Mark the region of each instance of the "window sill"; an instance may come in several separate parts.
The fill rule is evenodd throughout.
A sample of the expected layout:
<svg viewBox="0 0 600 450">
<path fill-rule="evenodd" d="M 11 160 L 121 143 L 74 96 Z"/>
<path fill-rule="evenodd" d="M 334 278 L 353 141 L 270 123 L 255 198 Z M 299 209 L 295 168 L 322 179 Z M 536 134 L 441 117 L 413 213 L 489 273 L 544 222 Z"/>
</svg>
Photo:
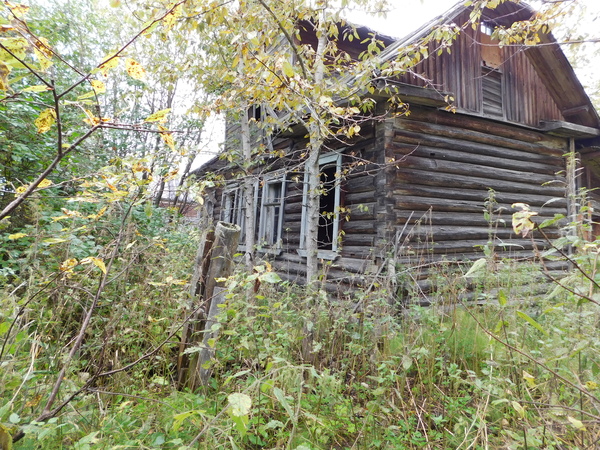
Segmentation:
<svg viewBox="0 0 600 450">
<path fill-rule="evenodd" d="M 274 247 L 275 248 L 259 248 L 258 247 L 257 252 L 264 255 L 273 256 L 278 256 L 282 253 L 282 249 Z"/>
<path fill-rule="evenodd" d="M 319 250 L 317 253 L 317 258 L 319 259 L 326 260 L 330 260 L 332 261 L 337 259 L 340 256 L 337 251 Z M 297 252 L 299 256 L 303 257 L 307 257 L 307 251 L 304 249 L 298 249 Z"/>
</svg>

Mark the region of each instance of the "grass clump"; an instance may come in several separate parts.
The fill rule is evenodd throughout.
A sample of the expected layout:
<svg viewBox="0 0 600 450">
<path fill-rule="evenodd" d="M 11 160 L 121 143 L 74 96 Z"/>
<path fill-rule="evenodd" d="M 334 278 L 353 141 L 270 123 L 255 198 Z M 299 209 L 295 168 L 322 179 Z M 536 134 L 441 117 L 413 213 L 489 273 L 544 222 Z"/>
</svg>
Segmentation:
<svg viewBox="0 0 600 450">
<path fill-rule="evenodd" d="M 108 284 L 81 347 L 65 373 L 59 403 L 70 399 L 52 419 L 37 422 L 65 359 L 64 349 L 77 333 L 76 323 L 88 308 L 93 266 L 76 267 L 70 276 L 53 277 L 49 268 L 44 279 L 20 289 L 17 280 L 3 289 L 0 331 L 3 348 L 0 376 L 0 421 L 5 429 L 25 431 L 16 448 L 196 448 L 375 449 L 595 448 L 600 437 L 598 388 L 600 369 L 599 307 L 565 286 L 546 296 L 528 297 L 518 285 L 517 271 L 498 264 L 490 276 L 496 280 L 465 280 L 464 271 L 439 270 L 444 301 L 425 308 L 408 301 L 406 309 L 391 308 L 387 292 L 374 290 L 339 299 L 320 292 L 309 295 L 304 289 L 269 275 L 256 291 L 256 274 L 237 273 L 228 280 L 227 300 L 220 313 L 210 384 L 194 392 L 176 390 L 178 339 L 189 301 L 184 281 L 196 247 L 186 231 L 174 225 L 143 241 L 129 225 L 122 252 L 115 263 L 120 283 Z M 479 290 L 467 305 L 463 300 L 469 284 Z M 589 278 L 573 276 L 566 281 L 578 287 Z M 523 270 L 523 284 L 532 280 L 531 270 Z M 259 272 L 271 270 L 267 264 Z"/>
</svg>

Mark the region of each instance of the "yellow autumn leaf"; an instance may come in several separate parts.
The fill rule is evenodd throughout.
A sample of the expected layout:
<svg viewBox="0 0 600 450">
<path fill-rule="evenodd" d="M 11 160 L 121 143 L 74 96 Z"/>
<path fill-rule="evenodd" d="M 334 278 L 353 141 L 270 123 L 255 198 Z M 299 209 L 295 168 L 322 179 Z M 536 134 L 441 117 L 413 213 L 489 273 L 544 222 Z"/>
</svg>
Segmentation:
<svg viewBox="0 0 600 450">
<path fill-rule="evenodd" d="M 142 80 L 145 76 L 145 71 L 143 67 L 137 62 L 131 58 L 127 58 L 125 61 L 126 69 L 127 73 L 133 78 L 138 80 Z"/>
<path fill-rule="evenodd" d="M 13 14 L 17 17 L 21 18 L 26 14 L 29 9 L 29 6 L 21 4 L 15 4 L 11 2 L 6 2 L 6 4 L 10 9 Z"/>
<path fill-rule="evenodd" d="M 41 112 L 37 119 L 36 119 L 34 123 L 37 129 L 37 133 L 42 133 L 47 132 L 56 121 L 56 111 L 52 108 L 48 108 Z"/>
<path fill-rule="evenodd" d="M 178 5 L 168 14 L 164 17 L 163 22 L 164 27 L 166 32 L 170 31 L 173 27 L 175 24 L 177 20 L 182 14 L 181 5 Z"/>
<path fill-rule="evenodd" d="M 16 234 L 12 234 L 8 235 L 8 239 L 11 240 L 15 240 L 20 239 L 29 235 L 25 233 L 14 233 Z"/>
<path fill-rule="evenodd" d="M 35 93 L 44 92 L 52 89 L 50 88 L 45 85 L 34 85 L 23 89 L 21 92 L 30 92 Z"/>
<path fill-rule="evenodd" d="M 78 263 L 77 259 L 73 258 L 71 258 L 62 262 L 59 267 L 59 270 L 63 272 L 71 272 L 72 270 Z"/>
<path fill-rule="evenodd" d="M 97 80 L 93 80 L 89 83 L 91 84 L 93 89 L 96 94 L 100 94 L 106 92 L 106 88 L 104 83 L 101 81 Z"/>
<path fill-rule="evenodd" d="M 107 118 L 100 118 L 95 116 L 91 111 L 84 109 L 85 115 L 86 113 L 86 118 L 82 120 L 90 126 L 95 126 L 101 123 L 102 122 L 109 122 L 113 119 Z"/>
<path fill-rule="evenodd" d="M 108 71 L 118 66 L 118 57 L 112 57 L 114 58 L 110 59 L 103 63 L 98 66 L 98 69 L 101 71 L 102 75 L 106 77 L 108 75 Z"/>
<path fill-rule="evenodd" d="M 286 76 L 291 78 L 292 77 L 294 76 L 294 70 L 290 62 L 288 61 L 284 61 L 283 66 L 283 71 Z"/>
<path fill-rule="evenodd" d="M 11 52 L 9 53 L 4 49 L 0 54 L 0 60 L 4 61 L 5 63 L 14 67 L 25 67 L 16 58 L 23 60 L 27 57 L 27 51 L 30 47 L 29 41 L 21 37 L 10 38 L 4 38 L 0 40 L 4 48 Z"/>
<path fill-rule="evenodd" d="M 78 100 L 83 100 L 94 97 L 96 94 L 96 92 L 92 91 L 90 91 L 86 93 L 78 96 L 77 99 Z"/>
<path fill-rule="evenodd" d="M 105 265 L 102 259 L 95 257 L 87 257 L 81 260 L 81 264 L 93 264 L 97 267 L 105 274 L 107 273 Z"/>
<path fill-rule="evenodd" d="M 11 70 L 4 62 L 0 61 L 0 90 L 5 91 L 7 91 L 9 88 L 8 76 Z"/>
<path fill-rule="evenodd" d="M 43 37 L 38 37 L 35 43 L 35 47 L 43 56 L 47 58 L 51 58 L 53 56 L 53 52 L 47 39 Z"/>
<path fill-rule="evenodd" d="M 47 179 L 43 179 L 38 185 L 38 188 L 45 188 L 50 186 L 54 183 L 52 181 Z"/>
<path fill-rule="evenodd" d="M 166 132 L 167 130 L 168 129 L 159 125 L 158 127 L 161 132 L 160 135 L 165 144 L 173 151 L 177 151 L 175 149 L 175 143 L 171 133 L 170 132 Z"/>
<path fill-rule="evenodd" d="M 167 117 L 171 110 L 171 108 L 167 108 L 156 112 L 147 117 L 144 121 L 147 122 L 155 122 L 164 123 L 167 121 Z"/>
<path fill-rule="evenodd" d="M 108 207 L 106 206 L 102 207 L 99 212 L 95 214 L 88 215 L 86 218 L 96 220 L 103 216 L 106 211 L 107 211 Z"/>
</svg>

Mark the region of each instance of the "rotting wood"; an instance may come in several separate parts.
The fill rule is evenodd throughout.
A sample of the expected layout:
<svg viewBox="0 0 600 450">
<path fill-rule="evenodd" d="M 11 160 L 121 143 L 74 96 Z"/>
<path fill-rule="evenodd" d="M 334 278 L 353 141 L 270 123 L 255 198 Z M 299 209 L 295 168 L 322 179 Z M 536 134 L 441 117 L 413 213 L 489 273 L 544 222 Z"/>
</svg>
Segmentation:
<svg viewBox="0 0 600 450">
<path fill-rule="evenodd" d="M 565 193 L 564 179 L 557 177 L 557 182 L 553 184 L 549 184 L 543 187 L 538 184 L 529 184 L 526 179 L 519 182 L 514 182 L 497 179 L 490 179 L 467 174 L 451 174 L 440 172 L 433 174 L 428 170 L 418 169 L 400 168 L 395 172 L 396 178 L 393 185 L 401 185 L 418 184 L 422 185 L 455 188 L 463 188 L 489 190 L 491 188 L 498 192 L 508 192 L 516 194 L 539 194 L 542 192 L 548 197 L 546 201 L 553 197 L 564 197 Z"/>
<path fill-rule="evenodd" d="M 441 159 L 451 161 L 478 164 L 485 166 L 494 167 L 512 170 L 522 170 L 524 162 L 522 159 L 511 159 L 509 155 L 504 155 L 503 149 L 496 149 L 495 154 L 470 153 L 462 150 L 451 149 L 450 146 L 444 147 L 433 147 L 426 145 L 420 145 L 397 143 L 392 144 L 391 149 L 396 152 L 405 155 L 435 159 Z M 559 167 L 561 160 L 557 160 L 555 165 L 550 165 L 547 157 L 541 162 L 527 161 L 527 169 L 534 173 L 550 175 L 554 175 Z"/>
<path fill-rule="evenodd" d="M 563 154 L 565 149 L 551 149 L 547 147 L 538 145 L 520 143 L 517 141 L 510 143 L 490 139 L 485 142 L 480 142 L 475 139 L 473 135 L 463 134 L 459 136 L 452 136 L 453 132 L 449 130 L 447 134 L 428 134 L 427 126 L 421 131 L 414 131 L 398 126 L 394 128 L 394 132 L 392 142 L 406 143 L 417 145 L 426 145 L 458 150 L 474 154 L 502 155 L 505 152 L 507 158 L 511 157 L 514 159 L 526 161 L 553 163 L 558 164 Z"/>
<path fill-rule="evenodd" d="M 211 374 L 205 370 L 210 357 L 214 354 L 208 349 L 203 334 L 209 331 L 215 320 L 216 310 L 216 304 L 220 299 L 215 300 L 216 294 L 221 293 L 224 286 L 222 279 L 228 277 L 231 273 L 234 255 L 239 242 L 240 228 L 236 225 L 218 222 L 214 230 L 214 240 L 201 242 L 195 266 L 194 279 L 198 280 L 191 288 L 193 302 L 195 307 L 196 302 L 205 303 L 201 313 L 195 320 L 191 320 L 183 334 L 180 348 L 178 374 L 178 382 L 180 389 L 186 387 L 193 391 L 201 384 L 205 384 Z M 200 346 L 200 352 L 193 353 L 191 357 L 186 358 L 185 350 Z M 201 272 L 196 276 L 196 268 Z"/>
</svg>

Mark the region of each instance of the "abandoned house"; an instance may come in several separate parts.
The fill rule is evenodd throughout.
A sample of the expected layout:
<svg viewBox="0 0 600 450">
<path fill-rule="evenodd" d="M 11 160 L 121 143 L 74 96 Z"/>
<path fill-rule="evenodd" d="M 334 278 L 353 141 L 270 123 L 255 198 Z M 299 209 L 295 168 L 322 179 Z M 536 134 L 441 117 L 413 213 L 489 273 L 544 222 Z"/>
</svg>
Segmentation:
<svg viewBox="0 0 600 450">
<path fill-rule="evenodd" d="M 426 265 L 441 260 L 474 260 L 482 257 L 484 249 L 492 247 L 498 258 L 531 258 L 537 238 L 515 236 L 511 225 L 512 203 L 526 203 L 544 219 L 575 211 L 573 194 L 580 188 L 599 186 L 591 159 L 597 154 L 600 143 L 600 119 L 562 50 L 551 35 L 543 35 L 540 46 L 498 46 L 490 36 L 494 27 L 532 18 L 533 11 L 523 4 L 505 2 L 493 10 L 484 10 L 480 28 L 465 27 L 452 45 L 452 51 L 437 54 L 431 43 L 430 56 L 414 67 L 412 72 L 384 82 L 397 90 L 410 109 L 410 115 L 388 116 L 361 126 L 360 137 L 346 143 L 332 143 L 320 158 L 322 188 L 318 242 L 320 259 L 331 283 L 363 282 L 369 276 L 389 269 L 389 262 L 410 266 Z M 266 158 L 255 174 L 256 241 L 259 254 L 266 255 L 282 278 L 301 282 L 305 274 L 305 212 L 306 184 L 302 167 L 306 130 L 298 130 L 271 137 L 270 145 L 279 156 Z M 239 168 L 216 157 L 195 172 L 199 177 L 218 172 L 226 179 L 213 191 L 208 211 L 212 219 L 243 225 L 244 209 Z M 392 58 L 398 48 L 419 40 L 440 23 L 464 24 L 469 20 L 470 8 L 458 5 L 406 38 L 398 40 L 379 36 L 386 47 L 379 57 Z M 352 55 L 360 52 L 360 40 L 338 43 L 338 47 Z M 227 123 L 227 142 L 232 146 L 240 132 L 239 124 Z M 568 167 L 566 154 L 577 151 L 580 167 Z M 260 106 L 250 112 L 260 121 Z M 373 98 L 385 105 L 385 94 Z M 555 229 L 550 235 L 555 238 L 561 230 Z"/>
</svg>

